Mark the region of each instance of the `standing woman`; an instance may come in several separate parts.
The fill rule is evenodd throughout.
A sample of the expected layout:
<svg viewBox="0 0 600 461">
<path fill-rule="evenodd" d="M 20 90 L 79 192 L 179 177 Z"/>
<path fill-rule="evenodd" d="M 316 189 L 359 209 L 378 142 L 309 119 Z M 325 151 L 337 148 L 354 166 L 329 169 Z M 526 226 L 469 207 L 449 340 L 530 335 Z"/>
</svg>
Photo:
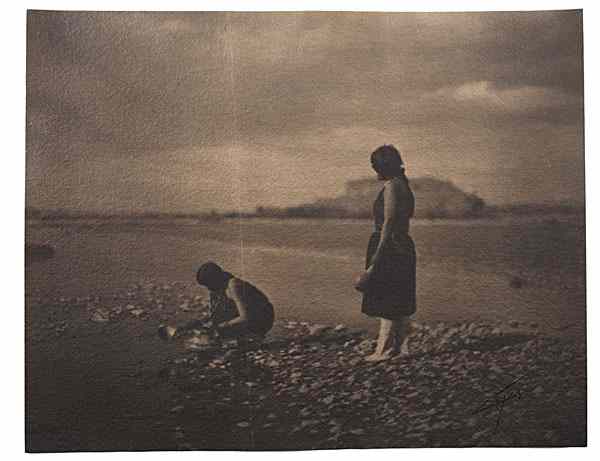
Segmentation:
<svg viewBox="0 0 600 461">
<path fill-rule="evenodd" d="M 397 149 L 391 145 L 384 145 L 375 150 L 371 156 L 371 163 L 380 181 L 384 181 L 384 185 L 373 205 L 375 228 L 368 245 L 365 271 L 356 282 L 356 288 L 363 293 L 362 312 L 369 316 L 380 318 L 380 329 L 375 352 L 365 359 L 369 361 L 386 360 L 396 353 L 407 353 L 405 342 L 408 335 L 410 326 L 409 318 L 416 310 L 416 256 L 414 243 L 409 234 L 409 221 L 414 213 L 414 197 L 405 173 L 404 164 Z"/>
</svg>

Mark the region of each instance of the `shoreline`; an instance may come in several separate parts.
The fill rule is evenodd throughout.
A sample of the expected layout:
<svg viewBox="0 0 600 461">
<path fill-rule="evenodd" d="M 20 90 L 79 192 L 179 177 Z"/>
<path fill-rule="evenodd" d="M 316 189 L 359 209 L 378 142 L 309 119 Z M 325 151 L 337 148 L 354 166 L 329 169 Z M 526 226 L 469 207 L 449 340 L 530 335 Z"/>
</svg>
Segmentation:
<svg viewBox="0 0 600 461">
<path fill-rule="evenodd" d="M 43 219 L 37 218 L 26 218 L 26 225 L 34 227 L 50 227 L 74 225 L 83 226 L 89 226 L 100 225 L 105 226 L 116 225 L 126 225 L 137 226 L 141 225 L 188 226 L 223 223 L 227 224 L 238 223 L 249 223 L 291 225 L 299 225 L 324 223 L 345 225 L 372 226 L 372 219 L 343 218 L 331 217 L 308 218 L 304 217 L 280 217 L 282 218 L 251 216 L 237 217 L 207 218 L 149 217 L 124 216 L 120 217 L 106 216 L 108 217 L 60 217 Z M 559 222 L 570 222 L 575 218 L 585 223 L 585 212 L 577 210 L 571 213 L 556 213 L 525 215 L 497 214 L 499 215 L 468 218 L 413 218 L 410 226 L 471 226 L 484 225 L 489 226 L 519 224 L 539 224 Z"/>
</svg>

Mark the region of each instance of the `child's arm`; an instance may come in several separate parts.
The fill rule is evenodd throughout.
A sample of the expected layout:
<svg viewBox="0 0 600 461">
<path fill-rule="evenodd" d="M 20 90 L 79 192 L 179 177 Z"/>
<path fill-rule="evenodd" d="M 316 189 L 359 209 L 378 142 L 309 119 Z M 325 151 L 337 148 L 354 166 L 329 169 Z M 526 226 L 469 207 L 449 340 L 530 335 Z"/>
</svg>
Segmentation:
<svg viewBox="0 0 600 461">
<path fill-rule="evenodd" d="M 217 327 L 218 329 L 222 329 L 234 327 L 240 327 L 248 323 L 248 309 L 243 297 L 242 283 L 234 277 L 229 283 L 227 290 L 227 295 L 235 302 L 238 312 L 238 316 L 228 321 L 220 323 Z"/>
</svg>

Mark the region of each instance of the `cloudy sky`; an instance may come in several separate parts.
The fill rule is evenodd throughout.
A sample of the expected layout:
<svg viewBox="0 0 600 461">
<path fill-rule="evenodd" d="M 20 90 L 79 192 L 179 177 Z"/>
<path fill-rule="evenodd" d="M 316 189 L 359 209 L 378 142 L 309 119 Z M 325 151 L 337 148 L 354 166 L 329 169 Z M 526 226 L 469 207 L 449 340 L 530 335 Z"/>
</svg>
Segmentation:
<svg viewBox="0 0 600 461">
<path fill-rule="evenodd" d="M 27 198 L 29 206 L 121 211 L 136 210 L 195 211 L 295 204 L 341 193 L 347 180 L 370 176 L 369 152 L 383 143 L 392 143 L 402 151 L 409 176 L 433 176 L 446 179 L 492 203 L 583 201 L 583 94 L 581 13 L 575 12 L 402 14 L 326 13 L 251 14 L 245 13 L 81 13 L 29 12 L 27 36 Z"/>
</svg>

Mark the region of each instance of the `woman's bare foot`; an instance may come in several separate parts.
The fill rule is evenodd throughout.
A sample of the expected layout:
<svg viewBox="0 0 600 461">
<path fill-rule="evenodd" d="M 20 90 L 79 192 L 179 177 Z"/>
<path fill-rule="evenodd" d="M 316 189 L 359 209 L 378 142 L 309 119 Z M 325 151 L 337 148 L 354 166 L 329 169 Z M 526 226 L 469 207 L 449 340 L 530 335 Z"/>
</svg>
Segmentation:
<svg viewBox="0 0 600 461">
<path fill-rule="evenodd" d="M 370 362 L 378 362 L 387 360 L 392 356 L 391 351 L 392 350 L 388 350 L 382 353 L 376 352 L 366 357 L 365 356 L 365 361 Z"/>
<path fill-rule="evenodd" d="M 409 349 L 407 345 L 406 341 L 405 341 L 400 348 L 396 353 L 397 357 L 398 356 L 404 357 L 410 355 Z"/>
</svg>

